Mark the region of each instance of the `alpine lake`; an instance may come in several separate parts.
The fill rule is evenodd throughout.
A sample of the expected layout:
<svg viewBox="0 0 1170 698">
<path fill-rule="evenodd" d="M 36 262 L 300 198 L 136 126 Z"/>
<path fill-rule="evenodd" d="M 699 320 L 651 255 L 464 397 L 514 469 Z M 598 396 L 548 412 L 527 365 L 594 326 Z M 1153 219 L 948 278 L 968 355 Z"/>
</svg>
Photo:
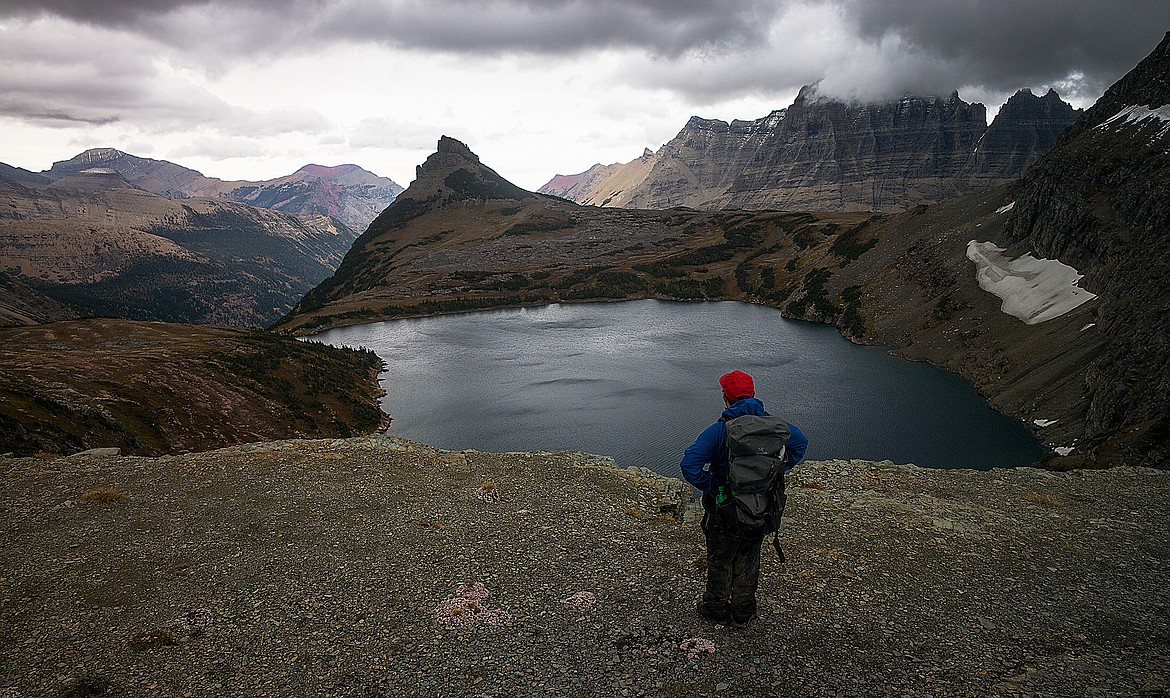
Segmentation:
<svg viewBox="0 0 1170 698">
<path fill-rule="evenodd" d="M 380 380 L 387 393 L 382 406 L 394 419 L 387 433 L 446 449 L 490 451 L 576 451 L 612 456 L 620 466 L 640 466 L 676 478 L 682 453 L 703 428 L 717 420 L 723 407 L 718 376 L 737 367 L 751 374 L 766 409 L 800 428 L 811 440 L 806 458 L 886 460 L 929 467 L 982 469 L 1027 466 L 1045 455 L 1042 446 L 1024 424 L 994 411 L 964 380 L 937 367 L 896 358 L 881 347 L 854 346 L 830 326 L 784 319 L 776 309 L 739 302 L 681 303 L 649 300 L 612 303 L 567 304 L 396 320 L 329 330 L 310 339 L 337 346 L 364 346 L 376 352 L 388 365 Z"/>
</svg>

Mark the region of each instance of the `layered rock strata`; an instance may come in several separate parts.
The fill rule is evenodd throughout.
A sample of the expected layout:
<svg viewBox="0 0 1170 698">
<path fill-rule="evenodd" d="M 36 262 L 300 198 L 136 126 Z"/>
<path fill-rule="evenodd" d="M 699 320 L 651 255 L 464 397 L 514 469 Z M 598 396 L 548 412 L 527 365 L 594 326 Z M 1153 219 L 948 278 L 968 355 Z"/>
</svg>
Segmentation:
<svg viewBox="0 0 1170 698">
<path fill-rule="evenodd" d="M 579 175 L 556 177 L 539 190 L 585 204 L 639 208 L 695 207 L 832 211 L 895 211 L 993 187 L 1018 178 L 1033 161 L 1046 151 L 1079 114 L 1052 91 L 1040 98 L 1025 90 L 1013 95 L 988 128 L 984 106 L 965 102 L 955 94 L 945 97 L 910 96 L 890 103 L 847 103 L 821 97 L 812 86 L 803 89 L 791 106 L 754 121 L 720 121 L 693 117 L 675 138 L 653 153 L 626 164 L 598 165 Z"/>
</svg>

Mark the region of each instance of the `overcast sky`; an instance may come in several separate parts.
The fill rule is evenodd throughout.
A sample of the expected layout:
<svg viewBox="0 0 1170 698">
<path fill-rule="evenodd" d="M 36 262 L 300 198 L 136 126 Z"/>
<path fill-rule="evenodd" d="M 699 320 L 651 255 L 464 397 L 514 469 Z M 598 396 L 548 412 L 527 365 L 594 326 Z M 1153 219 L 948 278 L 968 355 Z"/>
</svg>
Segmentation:
<svg viewBox="0 0 1170 698">
<path fill-rule="evenodd" d="M 821 80 L 821 93 L 864 99 L 894 98 L 906 93 L 959 93 L 965 100 L 984 102 L 991 118 L 1009 95 L 1026 86 L 1040 94 L 1050 87 L 1084 108 L 1156 46 L 1170 26 L 1170 3 L 1165 0 L 772 0 L 173 0 L 0 0 L 0 162 L 38 171 L 91 147 L 112 147 L 145 157 L 166 159 L 223 179 L 267 179 L 291 173 L 302 165 L 355 163 L 406 186 L 442 134 L 461 139 L 489 165 L 519 185 L 534 190 L 555 174 L 580 172 L 596 162 L 625 162 L 670 140 L 692 115 L 726 120 L 759 118 L 789 105 L 802 85 Z"/>
</svg>

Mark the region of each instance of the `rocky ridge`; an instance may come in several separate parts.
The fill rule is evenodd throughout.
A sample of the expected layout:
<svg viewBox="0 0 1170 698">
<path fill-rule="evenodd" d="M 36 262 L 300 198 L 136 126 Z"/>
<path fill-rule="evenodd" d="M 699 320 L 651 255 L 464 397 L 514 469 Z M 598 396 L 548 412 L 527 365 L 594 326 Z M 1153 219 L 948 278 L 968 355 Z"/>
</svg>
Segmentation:
<svg viewBox="0 0 1170 698">
<path fill-rule="evenodd" d="M 616 469 L 608 459 L 580 454 L 450 452 L 382 436 L 355 439 L 275 442 L 156 459 L 84 454 L 68 458 L 0 459 L 6 485 L 0 496 L 0 694 L 7 696 L 110 695 L 495 696 L 1060 696 L 1165 695 L 1170 681 L 1168 472 L 1128 468 L 1060 473 L 1031 470 L 951 471 L 855 461 L 805 462 L 790 474 L 783 532 L 786 565 L 765 545 L 758 620 L 742 629 L 711 625 L 693 612 L 703 583 L 702 544 L 687 486 L 649 473 Z"/>
<path fill-rule="evenodd" d="M 1092 319 L 1108 341 L 1102 355 L 1085 377 L 1084 389 L 1091 399 L 1086 418 L 1088 432 L 1098 436 L 1087 447 L 1100 450 L 1102 459 L 1122 458 L 1132 463 L 1163 464 L 1170 460 L 1170 257 L 1170 141 L 1170 37 L 1169 32 L 1155 50 L 1102 96 L 1041 161 L 1028 171 L 1006 226 L 1007 239 L 1044 257 L 1065 259 L 1084 273 L 1084 287 L 1101 295 L 1101 304 Z"/>
<path fill-rule="evenodd" d="M 693 117 L 676 137 L 656 151 L 624 164 L 598 165 L 576 176 L 559 175 L 539 190 L 585 204 L 657 209 L 683 205 L 692 207 L 832 211 L 902 211 L 919 204 L 935 202 L 1011 182 L 1045 151 L 1080 114 L 1051 91 L 1041 98 L 1024 89 L 1012 97 L 988 127 L 984 106 L 951 96 L 911 96 L 888 103 L 849 103 L 823 98 L 813 85 L 802 90 L 792 105 L 757 120 L 727 122 Z"/>
</svg>

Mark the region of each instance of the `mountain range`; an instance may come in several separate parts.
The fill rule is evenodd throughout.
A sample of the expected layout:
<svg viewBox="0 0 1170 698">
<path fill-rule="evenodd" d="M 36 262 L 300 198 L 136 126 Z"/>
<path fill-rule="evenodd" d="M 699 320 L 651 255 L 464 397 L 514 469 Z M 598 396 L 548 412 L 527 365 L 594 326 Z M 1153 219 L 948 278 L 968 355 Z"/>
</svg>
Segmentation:
<svg viewBox="0 0 1170 698">
<path fill-rule="evenodd" d="M 657 151 L 646 150 L 638 159 L 622 164 L 597 165 L 577 175 L 557 175 L 538 190 L 584 204 L 659 209 L 674 207 L 893 212 L 990 188 L 1019 178 L 1081 114 L 1051 90 L 1041 98 L 1023 89 L 1010 98 L 988 127 L 984 105 L 965 102 L 957 96 L 912 96 L 886 103 L 845 102 L 820 96 L 815 86 L 806 86 L 790 106 L 753 121 L 724 121 L 692 117 L 677 135 Z"/>
<path fill-rule="evenodd" d="M 136 157 L 110 148 L 87 151 L 40 174 L 5 165 L 0 166 L 0 285 L 0 320 L 7 324 L 50 321 L 86 315 L 112 315 L 131 319 L 263 327 L 287 312 L 303 293 L 332 273 L 359 232 L 401 190 L 398 185 L 351 165 L 329 168 L 310 165 L 287 177 L 265 182 L 224 182 L 169 162 Z"/>
<path fill-rule="evenodd" d="M 329 167 L 308 164 L 291 175 L 264 181 L 228 181 L 206 177 L 199 172 L 167 161 L 139 157 L 111 148 L 90 149 L 68 160 L 56 162 L 50 169 L 37 175 L 51 182 L 95 169 L 114 171 L 139 188 L 172 199 L 200 197 L 222 199 L 292 214 L 329 217 L 358 233 L 402 191 L 402 187 L 388 178 L 380 177 L 352 164 Z M 6 175 L 0 170 L 0 178 Z"/>
</svg>

